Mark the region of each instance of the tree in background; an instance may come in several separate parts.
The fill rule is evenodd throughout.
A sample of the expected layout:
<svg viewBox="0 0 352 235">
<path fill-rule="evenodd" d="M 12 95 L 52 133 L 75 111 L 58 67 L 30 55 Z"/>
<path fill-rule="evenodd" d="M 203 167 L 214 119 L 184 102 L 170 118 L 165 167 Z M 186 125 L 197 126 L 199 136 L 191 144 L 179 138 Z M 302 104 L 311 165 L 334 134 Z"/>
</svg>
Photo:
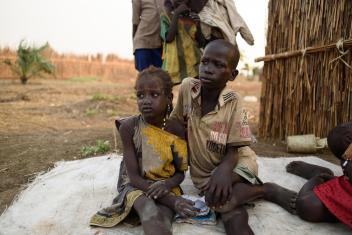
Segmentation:
<svg viewBox="0 0 352 235">
<path fill-rule="evenodd" d="M 13 62 L 9 59 L 5 59 L 4 63 L 9 66 L 13 73 L 17 75 L 20 79 L 22 84 L 25 85 L 30 77 L 41 76 L 45 73 L 50 74 L 54 74 L 54 65 L 42 55 L 43 51 L 48 47 L 48 43 L 38 48 L 34 46 L 25 45 L 23 41 L 21 41 L 17 50 L 17 58 L 15 62 Z"/>
</svg>

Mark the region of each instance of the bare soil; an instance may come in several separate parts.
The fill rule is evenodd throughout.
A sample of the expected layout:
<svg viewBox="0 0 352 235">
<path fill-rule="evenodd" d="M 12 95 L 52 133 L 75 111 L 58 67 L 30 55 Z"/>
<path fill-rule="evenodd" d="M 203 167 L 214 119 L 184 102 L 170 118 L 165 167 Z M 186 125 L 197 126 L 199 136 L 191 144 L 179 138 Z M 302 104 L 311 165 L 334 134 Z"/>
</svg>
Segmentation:
<svg viewBox="0 0 352 235">
<path fill-rule="evenodd" d="M 116 134 L 113 120 L 117 117 L 124 117 L 137 113 L 133 87 L 135 79 L 121 79 L 113 82 L 105 81 L 30 80 L 26 86 L 22 85 L 16 80 L 0 80 L 0 210 L 0 214 L 9 206 L 15 197 L 33 178 L 37 173 L 45 171 L 53 167 L 55 162 L 62 160 L 73 160 L 83 158 L 79 151 L 83 146 L 94 145 L 97 139 L 108 140 L 111 144 L 113 151 L 121 152 L 121 142 Z M 258 125 L 259 99 L 261 83 L 257 81 L 247 81 L 243 77 L 231 85 L 244 96 L 253 96 L 257 98 L 257 102 L 244 102 L 249 111 L 254 135 Z M 292 154 L 287 154 L 284 142 L 279 141 L 275 142 L 260 140 L 252 146 L 259 155 L 272 157 L 283 156 L 297 156 Z M 327 150 L 317 155 L 325 159 L 337 163 Z"/>
</svg>

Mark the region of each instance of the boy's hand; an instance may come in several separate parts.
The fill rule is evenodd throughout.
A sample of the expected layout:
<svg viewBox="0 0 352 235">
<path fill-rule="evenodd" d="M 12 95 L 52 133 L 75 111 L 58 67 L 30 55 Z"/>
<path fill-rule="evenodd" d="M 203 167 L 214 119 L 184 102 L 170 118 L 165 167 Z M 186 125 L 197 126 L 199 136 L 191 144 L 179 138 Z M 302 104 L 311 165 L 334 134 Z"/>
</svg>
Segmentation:
<svg viewBox="0 0 352 235">
<path fill-rule="evenodd" d="M 195 207 L 194 206 L 195 203 L 193 201 L 180 197 L 178 197 L 175 202 L 174 208 L 177 214 L 178 214 L 182 217 L 192 217 L 196 216 L 199 212 L 200 210 Z"/>
<path fill-rule="evenodd" d="M 153 183 L 148 187 L 148 188 L 146 192 L 146 196 L 150 198 L 155 199 L 163 197 L 169 193 L 170 191 L 170 189 L 167 185 L 165 181 L 157 181 Z"/>
<path fill-rule="evenodd" d="M 190 10 L 186 4 L 181 4 L 174 10 L 174 14 L 177 15 L 179 15 L 185 13 L 185 12 L 189 12 Z"/>
<path fill-rule="evenodd" d="M 232 194 L 232 169 L 230 170 L 225 167 L 223 167 L 220 165 L 214 172 L 210 179 L 207 189 L 207 191 L 205 194 L 205 200 L 208 206 L 211 207 L 218 207 L 223 205 L 227 202 L 230 201 Z"/>
</svg>

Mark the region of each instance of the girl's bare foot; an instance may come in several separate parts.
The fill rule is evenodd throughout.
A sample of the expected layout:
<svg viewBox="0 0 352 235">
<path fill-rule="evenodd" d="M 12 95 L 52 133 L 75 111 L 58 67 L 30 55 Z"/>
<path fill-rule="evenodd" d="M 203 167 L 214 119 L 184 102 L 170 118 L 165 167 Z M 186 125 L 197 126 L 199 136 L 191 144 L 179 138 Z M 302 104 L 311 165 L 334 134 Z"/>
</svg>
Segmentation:
<svg viewBox="0 0 352 235">
<path fill-rule="evenodd" d="M 290 173 L 301 177 L 306 179 L 310 179 L 314 177 L 315 176 L 322 174 L 334 175 L 334 174 L 330 169 L 320 166 L 311 164 L 301 161 L 292 161 L 294 162 L 290 162 L 286 167 L 286 171 Z"/>
</svg>

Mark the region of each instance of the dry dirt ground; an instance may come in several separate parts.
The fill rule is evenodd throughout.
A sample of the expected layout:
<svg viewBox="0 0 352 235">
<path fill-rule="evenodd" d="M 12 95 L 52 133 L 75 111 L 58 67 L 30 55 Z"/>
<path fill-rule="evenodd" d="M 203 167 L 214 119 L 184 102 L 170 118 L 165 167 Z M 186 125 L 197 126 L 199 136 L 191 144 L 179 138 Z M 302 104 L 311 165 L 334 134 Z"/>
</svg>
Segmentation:
<svg viewBox="0 0 352 235">
<path fill-rule="evenodd" d="M 80 153 L 82 146 L 93 145 L 97 140 L 109 140 L 113 151 L 121 152 L 121 143 L 118 136 L 116 137 L 113 121 L 116 117 L 123 117 L 137 113 L 133 88 L 134 78 L 111 82 L 77 80 L 30 80 L 28 84 L 24 86 L 16 80 L 0 80 L 0 214 L 9 206 L 15 197 L 33 178 L 37 173 L 48 170 L 58 161 L 79 159 L 83 157 Z M 245 102 L 245 106 L 249 109 L 253 131 L 255 135 L 258 123 L 259 103 L 259 98 L 261 83 L 257 81 L 250 81 L 242 78 L 231 85 L 244 96 L 254 96 L 258 98 L 258 102 Z M 259 140 L 253 147 L 258 154 L 268 156 L 296 156 L 286 153 L 284 142 L 274 142 Z M 325 159 L 334 161 L 329 151 L 318 154 Z"/>
</svg>

